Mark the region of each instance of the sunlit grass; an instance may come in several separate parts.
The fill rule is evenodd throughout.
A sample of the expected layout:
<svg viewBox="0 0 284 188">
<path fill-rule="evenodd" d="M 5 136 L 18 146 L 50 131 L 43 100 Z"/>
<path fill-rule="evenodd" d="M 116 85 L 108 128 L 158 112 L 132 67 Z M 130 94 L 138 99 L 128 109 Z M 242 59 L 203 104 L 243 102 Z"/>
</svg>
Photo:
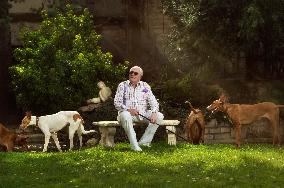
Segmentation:
<svg viewBox="0 0 284 188">
<path fill-rule="evenodd" d="M 164 143 L 154 143 L 151 148 L 143 148 L 143 152 L 134 152 L 129 149 L 129 144 L 121 143 L 112 149 L 104 148 L 99 146 L 92 148 L 79 151 L 65 152 L 61 153 L 57 152 L 45 153 L 0 153 L 0 187 L 112 187 L 284 187 L 284 151 L 283 147 L 279 147 L 275 148 L 270 145 L 263 144 L 259 145 L 243 145 L 239 151 L 232 145 L 227 144 L 217 145 L 201 145 L 179 144 L 176 146 L 170 146 Z"/>
</svg>

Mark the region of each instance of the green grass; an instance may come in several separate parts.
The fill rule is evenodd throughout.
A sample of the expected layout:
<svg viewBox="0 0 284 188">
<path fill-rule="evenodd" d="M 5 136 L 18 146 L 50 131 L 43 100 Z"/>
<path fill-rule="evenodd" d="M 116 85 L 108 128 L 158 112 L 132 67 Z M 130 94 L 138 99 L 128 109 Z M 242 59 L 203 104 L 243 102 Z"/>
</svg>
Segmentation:
<svg viewBox="0 0 284 188">
<path fill-rule="evenodd" d="M 163 188 L 170 187 L 266 187 L 284 187 L 284 147 L 278 147 L 275 148 L 268 144 L 254 145 L 242 145 L 242 149 L 238 150 L 232 145 L 227 144 L 201 145 L 197 146 L 188 144 L 179 144 L 176 146 L 170 146 L 164 143 L 154 143 L 151 148 L 143 148 L 143 152 L 134 152 L 129 149 L 129 144 L 124 143 L 120 143 L 113 149 L 104 148 L 99 146 L 78 151 L 66 152 L 61 153 L 57 152 L 44 153 L 38 152 L 37 153 L 29 152 L 0 153 L 0 188 L 15 187 L 78 187 L 102 187 L 106 188 L 111 187 L 159 187 Z"/>
</svg>

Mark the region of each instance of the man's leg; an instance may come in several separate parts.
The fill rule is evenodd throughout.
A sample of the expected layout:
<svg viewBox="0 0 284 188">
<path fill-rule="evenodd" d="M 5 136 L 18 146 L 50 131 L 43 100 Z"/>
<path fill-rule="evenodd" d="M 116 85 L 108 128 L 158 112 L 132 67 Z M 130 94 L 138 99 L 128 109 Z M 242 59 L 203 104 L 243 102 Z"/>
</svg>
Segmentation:
<svg viewBox="0 0 284 188">
<path fill-rule="evenodd" d="M 119 116 L 119 120 L 127 135 L 131 145 L 131 148 L 136 151 L 142 151 L 142 150 L 139 146 L 137 141 L 136 134 L 133 127 L 133 118 L 129 112 L 127 111 L 122 111 Z"/>
<path fill-rule="evenodd" d="M 158 127 L 160 126 L 156 125 L 161 123 L 164 118 L 163 114 L 159 112 L 157 112 L 157 120 L 156 122 L 157 124 L 155 124 L 149 123 L 144 133 L 139 142 L 140 145 L 150 146 L 150 144 Z M 147 113 L 147 117 L 150 117 L 151 114 L 150 111 L 148 115 Z"/>
</svg>

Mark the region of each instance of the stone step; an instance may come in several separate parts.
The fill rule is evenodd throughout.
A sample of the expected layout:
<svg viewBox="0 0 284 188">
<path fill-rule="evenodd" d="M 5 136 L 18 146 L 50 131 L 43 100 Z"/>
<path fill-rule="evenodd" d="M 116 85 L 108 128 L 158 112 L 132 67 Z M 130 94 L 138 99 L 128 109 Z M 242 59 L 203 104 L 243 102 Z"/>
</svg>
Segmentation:
<svg viewBox="0 0 284 188">
<path fill-rule="evenodd" d="M 42 144 L 44 143 L 45 137 L 43 133 L 36 133 L 32 134 L 26 134 L 28 137 L 27 142 L 31 144 L 35 143 Z M 57 136 L 59 140 L 60 143 L 64 143 L 68 141 L 69 139 L 68 140 L 68 135 L 63 133 L 58 133 Z M 54 143 L 53 139 L 54 138 L 50 137 L 50 143 Z M 74 138 L 74 140 L 77 139 L 77 135 L 75 133 Z"/>
<path fill-rule="evenodd" d="M 45 140 L 44 135 L 45 134 L 28 134 L 27 136 L 29 137 L 27 141 L 29 144 L 35 143 L 42 144 L 44 143 L 44 138 Z"/>
</svg>

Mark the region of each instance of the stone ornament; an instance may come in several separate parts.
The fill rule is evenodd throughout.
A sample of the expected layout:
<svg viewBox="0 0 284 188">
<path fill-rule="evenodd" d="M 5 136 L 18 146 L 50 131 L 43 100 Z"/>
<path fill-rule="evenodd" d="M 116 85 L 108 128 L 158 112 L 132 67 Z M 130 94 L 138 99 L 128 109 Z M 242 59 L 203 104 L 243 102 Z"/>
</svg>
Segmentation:
<svg viewBox="0 0 284 188">
<path fill-rule="evenodd" d="M 95 104 L 97 103 L 104 102 L 110 98 L 112 93 L 111 89 L 108 87 L 106 87 L 105 83 L 103 81 L 99 81 L 97 85 L 100 89 L 99 93 L 99 97 L 90 99 L 87 100 L 87 104 L 95 103 Z"/>
<path fill-rule="evenodd" d="M 97 85 L 100 89 L 99 93 L 99 97 L 89 99 L 85 102 L 87 102 L 87 105 L 79 108 L 78 111 L 86 112 L 87 111 L 91 111 L 95 109 L 93 108 L 97 108 L 101 106 L 100 104 L 101 104 L 106 101 L 110 98 L 111 98 L 112 92 L 110 88 L 106 86 L 104 82 L 103 81 L 99 81 L 97 84 Z"/>
</svg>

